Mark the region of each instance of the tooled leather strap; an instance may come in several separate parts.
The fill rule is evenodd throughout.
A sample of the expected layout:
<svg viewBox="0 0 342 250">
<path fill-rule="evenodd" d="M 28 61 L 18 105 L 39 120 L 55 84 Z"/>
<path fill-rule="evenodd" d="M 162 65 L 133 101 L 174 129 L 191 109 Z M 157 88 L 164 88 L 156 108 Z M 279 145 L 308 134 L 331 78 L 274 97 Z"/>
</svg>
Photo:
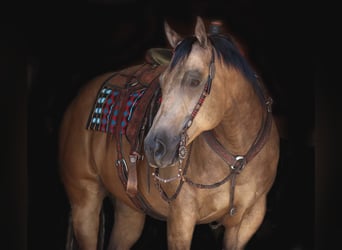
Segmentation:
<svg viewBox="0 0 342 250">
<path fill-rule="evenodd" d="M 121 89 L 120 94 L 121 95 L 118 95 L 119 100 L 118 102 L 119 110 L 117 120 L 121 122 L 126 107 L 124 105 L 130 93 L 131 88 L 137 84 L 135 84 L 137 76 L 140 75 L 143 70 L 146 66 L 146 64 L 142 64 L 132 75 L 123 76 L 127 78 L 125 84 L 125 88 Z M 136 174 L 135 164 L 130 164 L 128 167 L 122 153 L 122 131 L 120 126 L 118 124 L 115 128 L 115 133 L 117 144 L 117 149 L 118 159 L 117 163 L 122 169 L 125 168 L 128 172 L 128 176 L 131 176 L 130 180 L 133 180 L 133 185 L 132 182 L 128 185 L 133 186 L 138 184 L 134 184 L 134 180 L 136 180 L 137 179 Z M 134 188 L 132 190 L 131 186 L 127 191 L 130 196 L 133 196 L 137 194 L 135 193 L 134 192 Z M 128 183 L 127 182 L 126 185 L 127 183 L 126 187 L 127 189 Z"/>
<path fill-rule="evenodd" d="M 268 98 L 265 102 L 266 111 L 266 121 L 264 120 L 263 125 L 259 131 L 255 140 L 247 152 L 244 156 L 234 155 L 227 151 L 223 146 L 217 139 L 212 130 L 203 132 L 202 135 L 205 139 L 208 144 L 227 164 L 231 169 L 231 173 L 227 176 L 231 178 L 230 193 L 230 204 L 229 213 L 232 217 L 236 213 L 236 209 L 234 205 L 234 198 L 236 178 L 237 174 L 239 174 L 248 162 L 252 160 L 264 146 L 270 134 L 271 129 L 272 125 L 272 120 L 271 109 L 272 99 Z"/>
<path fill-rule="evenodd" d="M 122 135 L 121 130 L 117 128 L 115 132 L 117 143 L 117 151 L 118 159 L 116 163 L 117 168 L 120 180 L 125 187 L 128 194 L 131 200 L 137 208 L 141 210 L 145 213 L 156 219 L 165 220 L 165 217 L 153 210 L 150 205 L 145 199 L 141 193 L 137 191 L 137 181 L 136 160 L 140 158 L 133 151 L 130 155 L 130 164 L 127 164 L 123 156 L 122 151 Z M 135 81 L 138 80 L 143 73 L 147 69 L 151 69 L 152 65 L 144 64 L 132 75 L 127 75 L 121 74 L 125 77 L 127 77 L 127 83 L 133 83 L 135 87 Z M 130 86 L 125 85 L 127 86 L 121 90 L 120 101 L 120 111 L 121 116 L 117 118 L 120 122 L 123 111 L 124 105 L 123 107 L 124 102 L 129 94 Z M 153 87 L 145 93 L 151 92 L 153 94 L 157 88 Z M 159 86 L 159 82 L 152 85 Z M 158 71 L 158 75 L 162 72 Z M 128 126 L 125 132 L 127 133 Z M 138 108 L 140 104 L 136 107 Z M 140 111 L 134 110 L 138 112 Z"/>
<path fill-rule="evenodd" d="M 266 120 L 263 125 L 259 131 L 257 136 L 254 142 L 244 156 L 240 156 L 244 158 L 244 164 L 247 164 L 262 148 L 266 142 L 269 136 L 272 124 L 272 119 L 271 112 L 267 110 Z M 239 161 L 238 156 L 236 156 L 227 151 L 223 146 L 217 139 L 212 129 L 211 131 L 206 131 L 202 133 L 203 136 L 208 144 L 229 166 L 235 166 L 236 162 Z"/>
<path fill-rule="evenodd" d="M 143 140 L 142 136 L 139 136 L 139 132 L 142 133 L 145 131 L 139 131 L 142 129 L 146 114 L 147 107 L 151 103 L 152 97 L 156 91 L 159 87 L 159 82 L 158 78 L 160 73 L 164 71 L 165 67 L 159 66 L 150 71 L 146 73 L 145 79 L 141 79 L 150 83 L 149 87 L 146 90 L 135 110 L 135 114 L 130 121 L 127 129 L 126 130 L 126 135 L 131 144 L 130 161 L 130 165 L 128 173 L 128 178 L 126 192 L 131 196 L 136 196 L 138 188 L 137 177 L 137 171 L 136 167 L 137 161 L 141 159 L 141 154 L 142 140 Z"/>
</svg>

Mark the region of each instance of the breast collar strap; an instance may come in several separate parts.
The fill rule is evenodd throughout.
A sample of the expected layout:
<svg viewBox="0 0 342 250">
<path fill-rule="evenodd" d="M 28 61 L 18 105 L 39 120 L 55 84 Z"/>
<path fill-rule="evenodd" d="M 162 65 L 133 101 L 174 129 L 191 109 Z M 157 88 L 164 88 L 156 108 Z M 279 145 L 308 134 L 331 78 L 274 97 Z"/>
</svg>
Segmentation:
<svg viewBox="0 0 342 250">
<path fill-rule="evenodd" d="M 272 122 L 271 107 L 272 103 L 272 99 L 270 97 L 265 100 L 266 114 L 266 119 L 263 119 L 263 124 L 258 133 L 253 143 L 245 155 L 233 155 L 220 143 L 215 135 L 213 130 L 203 132 L 202 135 L 208 144 L 212 149 L 215 152 L 234 170 L 237 169 L 242 170 L 246 164 L 252 160 L 254 156 L 258 154 L 265 144 L 269 136 L 271 130 Z"/>
</svg>

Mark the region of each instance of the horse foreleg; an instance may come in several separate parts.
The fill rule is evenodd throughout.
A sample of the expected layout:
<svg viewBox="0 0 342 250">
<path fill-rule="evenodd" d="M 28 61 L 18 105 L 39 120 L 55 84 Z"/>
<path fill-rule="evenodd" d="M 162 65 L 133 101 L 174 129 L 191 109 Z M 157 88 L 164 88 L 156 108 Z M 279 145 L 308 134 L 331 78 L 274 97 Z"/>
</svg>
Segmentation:
<svg viewBox="0 0 342 250">
<path fill-rule="evenodd" d="M 144 214 L 133 209 L 122 202 L 118 200 L 115 200 L 114 217 L 114 223 L 113 228 L 111 234 L 108 250 L 126 250 L 130 249 L 139 238 L 143 230 L 145 221 L 145 214 Z"/>
<path fill-rule="evenodd" d="M 101 192 L 90 191 L 89 189 L 82 189 L 78 194 L 70 198 L 71 202 L 72 221 L 73 225 L 74 232 L 78 247 L 82 250 L 96 250 L 97 247 L 100 213 L 104 196 Z"/>
<path fill-rule="evenodd" d="M 266 210 L 266 196 L 261 196 L 254 205 L 247 210 L 245 212 L 242 216 L 240 223 L 232 226 L 225 225 L 224 242 L 224 250 L 243 250 L 249 241 L 256 232 L 260 226 L 264 218 Z M 228 224 L 229 219 L 228 217 L 227 222 Z M 239 216 L 237 214 L 233 216 Z"/>
<path fill-rule="evenodd" d="M 184 208 L 182 209 L 171 209 L 167 222 L 167 232 L 168 250 L 188 250 L 191 248 L 191 244 L 194 230 L 196 223 L 195 216 L 191 213 L 187 213 Z"/>
</svg>

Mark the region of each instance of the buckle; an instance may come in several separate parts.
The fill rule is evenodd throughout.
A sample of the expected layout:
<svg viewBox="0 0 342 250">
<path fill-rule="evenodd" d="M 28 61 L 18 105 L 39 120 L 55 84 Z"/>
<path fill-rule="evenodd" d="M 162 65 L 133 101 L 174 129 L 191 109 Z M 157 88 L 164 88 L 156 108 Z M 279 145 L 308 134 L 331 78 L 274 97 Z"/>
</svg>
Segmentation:
<svg viewBox="0 0 342 250">
<path fill-rule="evenodd" d="M 244 168 L 246 164 L 246 160 L 244 156 L 236 156 L 235 159 L 235 163 L 229 167 L 233 170 L 239 172 Z"/>
<path fill-rule="evenodd" d="M 116 167 L 120 167 L 119 166 L 123 165 L 123 167 L 124 167 L 126 171 L 128 171 L 128 167 L 126 162 L 124 158 L 120 159 L 119 158 L 116 162 Z"/>
</svg>

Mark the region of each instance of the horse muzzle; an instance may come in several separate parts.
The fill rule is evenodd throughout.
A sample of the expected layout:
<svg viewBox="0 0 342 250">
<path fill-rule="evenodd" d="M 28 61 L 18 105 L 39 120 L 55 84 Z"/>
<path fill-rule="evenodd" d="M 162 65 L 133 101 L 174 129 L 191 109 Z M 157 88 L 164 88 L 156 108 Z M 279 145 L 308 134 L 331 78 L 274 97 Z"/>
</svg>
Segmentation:
<svg viewBox="0 0 342 250">
<path fill-rule="evenodd" d="M 175 164 L 178 160 L 179 135 L 178 137 L 168 135 L 166 132 L 161 132 L 157 133 L 148 133 L 144 141 L 145 156 L 146 156 L 149 163 L 151 167 L 158 168 L 163 168 L 171 166 Z"/>
</svg>

